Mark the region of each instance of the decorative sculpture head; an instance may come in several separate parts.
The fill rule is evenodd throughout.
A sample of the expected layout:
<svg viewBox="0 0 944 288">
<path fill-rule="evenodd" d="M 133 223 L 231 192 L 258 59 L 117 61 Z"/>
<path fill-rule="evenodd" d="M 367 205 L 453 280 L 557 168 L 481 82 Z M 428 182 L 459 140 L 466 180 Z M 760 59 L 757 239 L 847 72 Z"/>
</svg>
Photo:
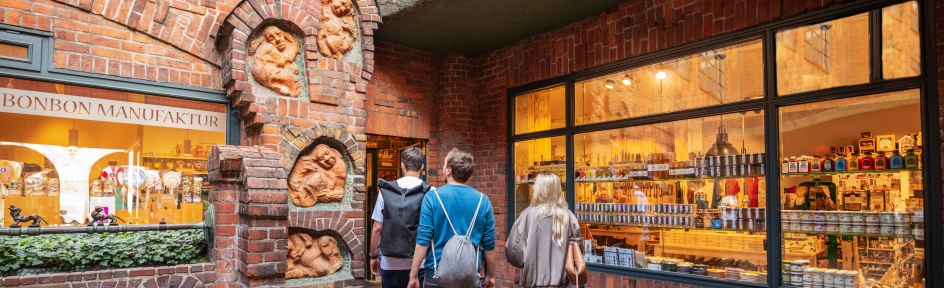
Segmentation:
<svg viewBox="0 0 944 288">
<path fill-rule="evenodd" d="M 293 35 L 275 26 L 269 26 L 260 31 L 259 35 L 251 41 L 248 52 L 251 74 L 254 80 L 260 84 L 280 94 L 295 97 L 299 96 L 302 90 L 299 74 L 299 68 L 295 61 L 299 46 Z"/>
<path fill-rule="evenodd" d="M 287 248 L 288 249 L 286 278 L 290 279 L 295 278 L 318 277 L 326 276 L 334 273 L 342 267 L 344 262 L 340 252 L 340 248 L 336 239 L 329 235 L 324 235 L 316 237 L 304 232 L 298 232 L 289 236 Z"/>
</svg>

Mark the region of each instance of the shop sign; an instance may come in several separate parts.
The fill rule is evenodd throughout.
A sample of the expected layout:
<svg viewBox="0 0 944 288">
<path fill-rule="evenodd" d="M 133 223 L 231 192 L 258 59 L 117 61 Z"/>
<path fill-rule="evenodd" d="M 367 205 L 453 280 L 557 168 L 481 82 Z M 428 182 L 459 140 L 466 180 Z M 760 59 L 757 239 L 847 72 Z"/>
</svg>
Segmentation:
<svg viewBox="0 0 944 288">
<path fill-rule="evenodd" d="M 198 110 L 131 102 L 110 100 L 16 89 L 0 88 L 0 112 L 100 121 L 186 129 L 219 132 L 226 132 L 225 113 Z"/>
</svg>

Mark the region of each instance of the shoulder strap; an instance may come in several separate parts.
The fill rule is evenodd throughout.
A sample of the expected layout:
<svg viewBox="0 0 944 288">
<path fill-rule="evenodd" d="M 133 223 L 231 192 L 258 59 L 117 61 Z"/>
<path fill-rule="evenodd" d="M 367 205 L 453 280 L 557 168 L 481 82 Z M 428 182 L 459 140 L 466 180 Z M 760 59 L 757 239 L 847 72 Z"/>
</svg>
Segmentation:
<svg viewBox="0 0 944 288">
<path fill-rule="evenodd" d="M 454 228 L 450 218 L 438 192 L 436 189 L 432 189 L 440 204 L 444 214 L 450 227 L 453 231 L 455 235 L 459 235 L 458 234 Z"/>
<path fill-rule="evenodd" d="M 465 235 L 467 236 L 471 236 L 471 233 L 473 229 L 475 222 L 481 206 L 482 201 L 484 197 L 484 194 L 480 193 L 479 203 L 478 201 L 477 207 L 474 213 L 467 232 Z"/>
</svg>

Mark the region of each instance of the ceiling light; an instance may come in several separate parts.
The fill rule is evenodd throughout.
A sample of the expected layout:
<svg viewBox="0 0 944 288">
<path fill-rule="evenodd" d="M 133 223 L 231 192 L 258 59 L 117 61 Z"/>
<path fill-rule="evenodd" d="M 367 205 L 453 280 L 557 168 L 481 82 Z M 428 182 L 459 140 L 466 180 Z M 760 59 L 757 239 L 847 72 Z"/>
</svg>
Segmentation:
<svg viewBox="0 0 944 288">
<path fill-rule="evenodd" d="M 608 79 L 605 84 L 604 86 L 608 89 L 613 89 L 616 82 L 613 80 L 612 79 Z"/>
<path fill-rule="evenodd" d="M 666 78 L 666 73 L 662 71 L 660 71 L 656 74 L 656 78 L 661 80 L 665 78 Z"/>
<path fill-rule="evenodd" d="M 625 86 L 630 86 L 631 84 L 631 80 L 628 74 L 626 75 L 624 75 L 622 82 Z"/>
</svg>

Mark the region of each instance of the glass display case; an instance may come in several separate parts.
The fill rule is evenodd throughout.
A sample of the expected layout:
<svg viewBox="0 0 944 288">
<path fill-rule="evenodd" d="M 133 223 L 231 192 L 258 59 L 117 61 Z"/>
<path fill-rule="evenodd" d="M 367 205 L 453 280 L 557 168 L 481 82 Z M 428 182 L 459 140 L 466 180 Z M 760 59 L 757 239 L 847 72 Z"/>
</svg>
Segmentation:
<svg viewBox="0 0 944 288">
<path fill-rule="evenodd" d="M 509 124 L 510 160 L 509 204 L 516 213 L 508 213 L 510 222 L 528 205 L 533 174 L 553 170 L 563 179 L 567 198 L 582 227 L 584 257 L 591 269 L 636 277 L 668 279 L 698 286 L 731 287 L 940 287 L 944 282 L 929 276 L 932 253 L 941 253 L 925 235 L 941 227 L 925 225 L 925 213 L 941 210 L 940 186 L 926 184 L 942 172 L 930 155 L 940 139 L 924 139 L 924 133 L 937 133 L 936 111 L 927 110 L 929 82 L 922 58 L 921 2 L 912 1 L 857 10 L 766 28 L 764 35 L 744 35 L 726 43 L 711 43 L 665 55 L 665 60 L 627 60 L 628 64 L 559 78 L 563 81 L 548 88 L 526 86 L 509 90 L 514 122 Z M 533 98 L 548 91 L 564 91 L 571 100 L 559 111 Z"/>
</svg>

